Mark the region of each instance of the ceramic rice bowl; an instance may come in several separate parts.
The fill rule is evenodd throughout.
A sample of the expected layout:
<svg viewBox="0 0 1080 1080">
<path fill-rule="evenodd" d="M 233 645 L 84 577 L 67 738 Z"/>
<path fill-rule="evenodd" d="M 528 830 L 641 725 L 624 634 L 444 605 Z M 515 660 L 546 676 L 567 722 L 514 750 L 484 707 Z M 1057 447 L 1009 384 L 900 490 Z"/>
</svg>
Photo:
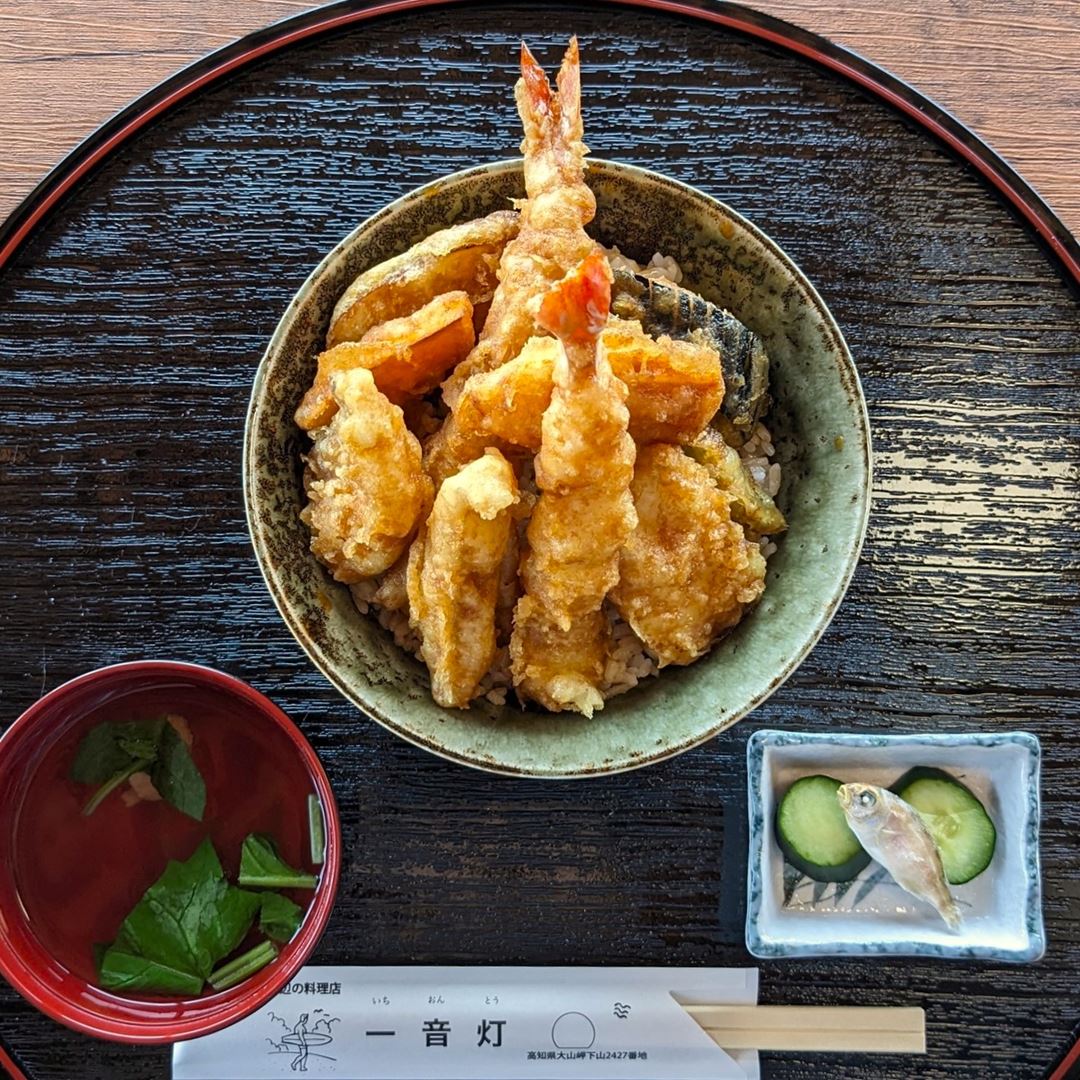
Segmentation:
<svg viewBox="0 0 1080 1080">
<path fill-rule="evenodd" d="M 814 289 L 788 257 L 748 221 L 700 191 L 643 169 L 592 159 L 586 178 L 597 196 L 598 214 L 590 230 L 600 242 L 644 263 L 657 251 L 673 256 L 682 268 L 685 284 L 726 308 L 762 337 L 770 357 L 773 405 L 766 419 L 784 475 L 777 501 L 790 525 L 768 563 L 767 586 L 762 602 L 705 657 L 689 667 L 670 667 L 608 703 L 592 719 L 519 707 L 512 697 L 503 707 L 481 699 L 466 711 L 441 708 L 432 701 L 425 665 L 399 649 L 373 616 L 359 613 L 346 587 L 334 581 L 309 550 L 309 533 L 298 517 L 304 502 L 301 455 L 309 443 L 292 418 L 312 378 L 335 302 L 356 275 L 441 228 L 490 213 L 523 194 L 521 161 L 498 162 L 449 176 L 399 198 L 360 226 L 325 258 L 295 296 L 274 334 L 255 379 L 245 433 L 244 482 L 247 515 L 255 552 L 274 601 L 297 641 L 327 678 L 364 713 L 412 743 L 464 764 L 517 776 L 586 777 L 643 766 L 689 749 L 733 724 L 768 697 L 795 669 L 827 627 L 851 578 L 866 529 L 871 471 L 868 420 L 856 370 L 838 327 Z"/>
</svg>

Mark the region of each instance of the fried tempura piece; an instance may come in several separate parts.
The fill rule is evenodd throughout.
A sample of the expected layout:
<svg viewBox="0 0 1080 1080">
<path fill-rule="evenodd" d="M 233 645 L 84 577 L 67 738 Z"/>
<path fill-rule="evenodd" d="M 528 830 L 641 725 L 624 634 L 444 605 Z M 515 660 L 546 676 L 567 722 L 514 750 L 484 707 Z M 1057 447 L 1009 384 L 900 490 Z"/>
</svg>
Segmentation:
<svg viewBox="0 0 1080 1080">
<path fill-rule="evenodd" d="M 665 336 L 654 339 L 645 333 L 639 322 L 611 320 L 603 333 L 603 343 L 615 375 L 627 385 L 631 435 L 639 446 L 655 442 L 683 443 L 690 440 L 703 430 L 720 407 L 724 394 L 721 359 L 715 348 L 692 341 L 678 341 Z"/>
<path fill-rule="evenodd" d="M 514 682 L 519 694 L 553 711 L 573 710 L 589 717 L 603 708 L 604 698 L 599 688 L 602 684 L 609 649 L 611 632 L 607 616 L 600 609 L 574 617 L 568 629 L 563 629 L 547 616 L 537 601 L 526 594 L 518 600 L 514 614 L 515 627 L 510 646 Z"/>
<path fill-rule="evenodd" d="M 561 346 L 555 362 L 551 400 L 543 415 L 540 451 L 535 459 L 536 481 L 541 493 L 527 530 L 528 548 L 520 570 L 526 595 L 518 602 L 510 648 L 514 681 L 520 693 L 556 710 L 570 708 L 588 715 L 602 707 L 601 683 L 609 628 L 600 606 L 618 576 L 619 550 L 636 525 L 636 516 L 629 490 L 636 448 L 627 431 L 626 387 L 613 375 L 599 341 L 607 316 L 612 271 L 598 249 L 544 299 L 539 315 L 540 325 L 558 335 Z M 565 647 L 555 644 L 565 636 Z"/>
<path fill-rule="evenodd" d="M 529 338 L 518 357 L 494 371 L 475 375 L 468 381 L 455 409 L 425 446 L 425 468 L 436 487 L 482 453 L 487 446 L 521 446 L 534 452 L 539 449 L 542 417 L 551 400 L 553 369 L 560 347 L 556 338 Z"/>
<path fill-rule="evenodd" d="M 513 468 L 497 450 L 491 450 L 442 484 L 426 525 L 410 549 L 407 580 L 411 624 L 421 635 L 423 657 L 431 673 L 433 697 L 442 706 L 466 708 L 496 653 L 496 610 L 501 582 L 501 569 L 513 526 L 512 507 L 520 500 Z"/>
<path fill-rule="evenodd" d="M 724 390 L 719 354 L 712 348 L 692 342 L 650 338 L 635 321 L 611 320 L 602 333 L 602 342 L 613 373 L 628 387 L 629 433 L 639 446 L 654 442 L 687 442 L 695 438 L 719 409 Z M 554 338 L 531 337 L 517 357 L 492 372 L 476 374 L 466 383 L 455 410 L 425 448 L 425 466 L 436 486 L 491 445 L 524 447 L 535 452 L 540 446 L 542 416 L 551 398 L 553 371 L 559 345 Z"/>
<path fill-rule="evenodd" d="M 335 306 L 326 342 L 328 349 L 347 341 L 359 341 L 372 327 L 412 313 L 439 295 L 454 291 L 465 291 L 474 305 L 487 304 L 496 288 L 496 271 L 505 245 L 518 231 L 518 213 L 506 210 L 436 232 L 405 252 L 365 271 L 348 287 Z"/>
<path fill-rule="evenodd" d="M 686 448 L 686 452 L 706 469 L 714 483 L 729 494 L 731 501 L 731 513 L 734 520 L 762 535 L 774 535 L 787 529 L 786 520 L 772 498 L 755 480 L 743 462 L 737 450 L 727 444 L 719 432 L 710 427 L 701 432 Z"/>
<path fill-rule="evenodd" d="M 499 647 L 508 646 L 512 634 L 514 610 L 520 595 L 519 567 L 525 523 L 535 501 L 535 496 L 523 491 L 514 512 L 515 521 L 510 533 L 499 574 L 499 587 L 496 605 L 496 642 Z"/>
<path fill-rule="evenodd" d="M 372 327 L 360 342 L 346 342 L 319 354 L 316 376 L 294 415 L 298 426 L 309 431 L 323 426 L 330 421 L 337 407 L 331 392 L 331 377 L 344 371 L 361 367 L 372 371 L 376 385 L 393 403 L 403 405 L 410 397 L 422 395 L 435 387 L 449 370 L 467 355 L 475 340 L 472 303 L 464 291 L 439 295 L 415 313 Z"/>
<path fill-rule="evenodd" d="M 657 444 L 641 449 L 636 462 L 632 490 L 639 523 L 621 553 L 618 582 L 610 596 L 618 611 L 663 665 L 689 663 L 701 656 L 719 634 L 737 624 L 746 605 L 755 602 L 764 590 L 765 561 L 757 544 L 746 541 L 742 527 L 731 520 L 730 496 L 716 487 L 705 468 L 675 446 Z"/>
<path fill-rule="evenodd" d="M 522 146 L 527 199 L 522 204 L 519 234 L 505 246 L 498 270 L 499 282 L 477 346 L 444 384 L 444 398 L 453 409 L 468 377 L 476 372 L 493 370 L 519 354 L 528 338 L 537 332 L 536 317 L 540 299 L 596 247 L 583 228 L 595 216 L 596 200 L 584 180 L 584 147 L 580 94 L 580 67 L 577 37 L 570 40 L 557 80 L 557 92 L 553 95 L 549 80 L 523 42 L 521 48 L 521 77 L 515 85 L 515 97 L 525 134 Z"/>
<path fill-rule="evenodd" d="M 378 580 L 377 587 L 371 597 L 372 601 L 386 611 L 408 611 L 409 604 L 407 590 L 407 574 L 409 551 L 405 551 L 397 560 Z"/>
<path fill-rule="evenodd" d="M 339 409 L 327 426 L 319 430 L 307 459 L 305 486 L 309 500 L 300 517 L 311 530 L 311 549 L 339 581 L 352 584 L 388 569 L 403 552 L 431 501 L 432 485 L 421 469 L 421 449 L 415 437 L 406 428 L 401 409 L 391 403 L 377 390 L 371 372 L 361 368 L 341 373 L 332 379 L 332 392 Z"/>
</svg>

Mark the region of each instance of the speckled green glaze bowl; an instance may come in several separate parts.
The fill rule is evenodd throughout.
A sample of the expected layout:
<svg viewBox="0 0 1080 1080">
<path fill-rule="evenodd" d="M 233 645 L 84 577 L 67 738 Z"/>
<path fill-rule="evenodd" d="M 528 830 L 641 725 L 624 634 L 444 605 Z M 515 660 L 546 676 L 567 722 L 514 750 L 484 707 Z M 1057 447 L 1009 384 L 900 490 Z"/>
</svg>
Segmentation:
<svg viewBox="0 0 1080 1080">
<path fill-rule="evenodd" d="M 839 329 L 810 283 L 776 245 L 728 207 L 690 187 L 640 168 L 593 160 L 587 177 L 599 201 L 594 236 L 644 262 L 657 250 L 677 258 L 688 285 L 727 308 L 763 338 L 772 362 L 773 407 L 767 419 L 784 473 L 778 501 L 791 526 L 769 561 L 766 592 L 759 606 L 707 656 L 689 667 L 668 669 L 607 704 L 593 719 L 479 702 L 467 711 L 441 709 L 431 699 L 425 666 L 399 650 L 373 618 L 358 613 L 345 586 L 335 583 L 310 552 L 308 531 L 298 518 L 303 502 L 301 455 L 308 441 L 292 420 L 296 406 L 310 382 L 335 301 L 358 273 L 410 246 L 437 229 L 491 212 L 523 193 L 520 161 L 499 162 L 451 175 L 398 199 L 357 228 L 324 259 L 293 299 L 271 340 L 254 382 L 245 436 L 244 485 L 249 526 L 257 558 L 278 609 L 307 654 L 343 694 L 369 716 L 414 744 L 464 764 L 517 776 L 588 777 L 642 766 L 684 751 L 723 731 L 767 698 L 796 668 L 826 628 L 848 585 L 862 544 L 869 506 L 871 459 L 868 420 L 856 370 Z"/>
</svg>

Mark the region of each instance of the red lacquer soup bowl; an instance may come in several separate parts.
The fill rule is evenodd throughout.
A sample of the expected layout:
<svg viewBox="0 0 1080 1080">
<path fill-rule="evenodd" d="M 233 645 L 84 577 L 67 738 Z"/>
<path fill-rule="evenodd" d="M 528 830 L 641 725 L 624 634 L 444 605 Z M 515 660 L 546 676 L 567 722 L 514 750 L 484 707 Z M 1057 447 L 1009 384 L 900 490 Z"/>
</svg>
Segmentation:
<svg viewBox="0 0 1080 1080">
<path fill-rule="evenodd" d="M 312 952 L 331 913 L 340 867 L 340 826 L 331 787 L 315 752 L 289 718 L 263 695 L 231 676 L 195 665 L 160 660 L 116 665 L 83 675 L 50 692 L 15 721 L 0 740 L 0 971 L 27 1000 L 58 1021 L 91 1035 L 127 1043 L 162 1043 L 199 1036 L 233 1023 L 263 1005 L 296 973 Z M 227 878 L 235 884 L 243 839 L 252 833 L 271 837 L 282 860 L 295 870 L 318 877 L 315 887 L 286 893 L 304 912 L 299 929 L 268 964 L 231 988 L 182 997 L 146 992 L 122 993 L 98 987 L 95 948 L 114 940 L 120 924 L 172 860 L 183 862 L 208 838 L 213 844 Z M 200 821 L 165 801 L 137 801 L 126 780 L 85 813 L 93 787 L 72 780 L 72 763 L 85 735 L 103 722 L 141 722 L 168 715 L 185 730 L 190 756 L 205 783 L 205 807 Z M 324 839 L 321 864 L 311 838 L 311 795 L 321 811 Z"/>
</svg>

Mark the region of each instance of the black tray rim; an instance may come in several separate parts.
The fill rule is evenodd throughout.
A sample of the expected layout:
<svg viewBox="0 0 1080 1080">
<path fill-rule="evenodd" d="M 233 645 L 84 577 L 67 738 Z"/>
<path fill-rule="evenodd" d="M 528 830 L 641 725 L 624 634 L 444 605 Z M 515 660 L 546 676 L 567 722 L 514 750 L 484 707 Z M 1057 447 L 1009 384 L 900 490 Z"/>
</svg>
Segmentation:
<svg viewBox="0 0 1080 1080">
<path fill-rule="evenodd" d="M 711 23 L 780 48 L 842 77 L 913 121 L 984 178 L 1032 230 L 1067 280 L 1080 289 L 1080 244 L 1050 206 L 1008 162 L 950 112 L 900 78 L 849 49 L 791 23 L 728 0 L 588 0 L 596 6 L 642 8 Z M 487 3 L 482 0 L 341 0 L 270 24 L 204 56 L 161 81 L 111 117 L 74 148 L 34 187 L 0 226 L 0 272 L 14 259 L 42 222 L 82 180 L 156 118 L 199 92 L 269 55 L 309 39 L 371 19 L 425 9 Z"/>
</svg>

